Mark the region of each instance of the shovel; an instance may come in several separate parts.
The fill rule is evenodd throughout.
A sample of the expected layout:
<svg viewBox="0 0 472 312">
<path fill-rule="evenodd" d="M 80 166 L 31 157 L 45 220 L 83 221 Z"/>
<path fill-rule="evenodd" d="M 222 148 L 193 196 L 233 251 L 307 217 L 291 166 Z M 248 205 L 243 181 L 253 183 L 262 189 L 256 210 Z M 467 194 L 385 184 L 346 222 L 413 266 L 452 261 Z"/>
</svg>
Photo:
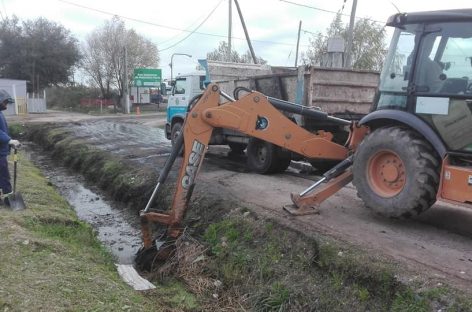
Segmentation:
<svg viewBox="0 0 472 312">
<path fill-rule="evenodd" d="M 13 188 L 13 192 L 12 194 L 8 196 L 9 205 L 12 210 L 21 210 L 26 209 L 26 205 L 25 204 L 22 196 L 21 193 L 17 192 L 16 193 L 17 172 L 17 163 L 18 157 L 17 152 L 17 148 L 14 148 L 14 153 L 13 157 L 14 165 L 14 175 Z"/>
</svg>

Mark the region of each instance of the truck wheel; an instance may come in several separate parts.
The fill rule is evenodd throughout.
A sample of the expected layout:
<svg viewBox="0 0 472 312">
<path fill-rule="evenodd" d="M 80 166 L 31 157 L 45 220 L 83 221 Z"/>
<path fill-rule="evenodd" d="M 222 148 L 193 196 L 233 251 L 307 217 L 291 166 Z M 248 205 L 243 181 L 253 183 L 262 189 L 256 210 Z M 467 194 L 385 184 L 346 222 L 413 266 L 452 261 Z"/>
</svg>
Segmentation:
<svg viewBox="0 0 472 312">
<path fill-rule="evenodd" d="M 241 143 L 229 142 L 228 145 L 233 153 L 238 154 L 242 154 L 247 147 L 247 144 L 243 143 Z"/>
<path fill-rule="evenodd" d="M 277 167 L 275 171 L 277 173 L 283 172 L 290 166 L 291 162 L 291 153 L 287 151 L 282 151 L 284 150 L 278 147 L 277 148 L 279 149 L 278 154 L 278 159 L 277 163 L 278 163 Z"/>
<path fill-rule="evenodd" d="M 173 124 L 171 130 L 171 142 L 172 146 L 174 146 L 176 141 L 178 137 L 181 132 L 182 127 L 182 123 L 181 122 L 177 122 Z M 180 155 L 182 155 L 183 149 L 183 147 L 179 154 Z"/>
<path fill-rule="evenodd" d="M 249 169 L 257 173 L 266 174 L 282 172 L 286 170 L 290 164 L 291 159 L 290 157 L 290 153 L 282 150 L 281 148 L 275 145 L 265 141 L 258 139 L 254 138 L 250 138 L 247 149 L 247 162 Z"/>
<path fill-rule="evenodd" d="M 178 122 L 176 122 L 176 123 L 172 125 L 171 132 L 171 142 L 172 146 L 174 145 L 181 131 L 182 125 L 182 123 Z"/>
<path fill-rule="evenodd" d="M 439 185 L 439 171 L 440 161 L 432 146 L 414 131 L 398 127 L 387 127 L 378 129 L 369 134 L 359 146 L 355 154 L 353 169 L 353 182 L 360 197 L 368 208 L 382 215 L 390 217 L 400 217 L 407 218 L 421 213 L 429 208 L 434 204 Z"/>
</svg>

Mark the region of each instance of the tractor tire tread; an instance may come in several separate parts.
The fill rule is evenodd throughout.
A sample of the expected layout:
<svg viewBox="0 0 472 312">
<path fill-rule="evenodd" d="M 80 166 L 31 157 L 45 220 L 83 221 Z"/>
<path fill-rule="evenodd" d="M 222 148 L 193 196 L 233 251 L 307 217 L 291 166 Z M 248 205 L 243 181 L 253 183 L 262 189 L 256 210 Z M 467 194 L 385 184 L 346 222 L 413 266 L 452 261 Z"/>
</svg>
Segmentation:
<svg viewBox="0 0 472 312">
<path fill-rule="evenodd" d="M 436 200 L 436 195 L 439 185 L 439 172 L 438 167 L 440 160 L 431 145 L 418 134 L 412 130 L 405 128 L 395 126 L 376 129 L 368 135 L 361 143 L 357 149 L 353 169 L 354 178 L 353 183 L 356 187 L 358 196 L 362 199 L 367 207 L 375 212 L 389 217 L 406 218 L 420 214 L 431 207 Z M 408 170 L 407 181 L 403 190 L 398 194 L 390 198 L 383 198 L 376 194 L 369 186 L 366 176 L 368 159 L 375 153 L 375 149 L 385 149 L 388 145 L 394 152 L 410 156 L 402 160 Z"/>
</svg>

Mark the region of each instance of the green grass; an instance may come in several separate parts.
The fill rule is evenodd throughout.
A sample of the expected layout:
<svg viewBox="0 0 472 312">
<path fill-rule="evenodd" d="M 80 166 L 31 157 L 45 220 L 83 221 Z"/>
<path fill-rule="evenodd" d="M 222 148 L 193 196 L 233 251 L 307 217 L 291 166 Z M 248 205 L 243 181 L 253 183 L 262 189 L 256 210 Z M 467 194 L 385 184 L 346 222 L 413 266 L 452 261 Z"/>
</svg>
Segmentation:
<svg viewBox="0 0 472 312">
<path fill-rule="evenodd" d="M 222 220 L 208 226 L 202 237 L 210 250 L 209 272 L 226 285 L 228 294 L 238 292 L 248 297 L 244 303 L 247 309 L 257 311 L 303 311 L 307 310 L 336 311 L 430 311 L 439 306 L 444 310 L 470 311 L 472 301 L 457 291 L 448 287 L 430 288 L 420 285 L 407 285 L 397 280 L 396 275 L 398 268 L 392 263 L 374 258 L 363 252 L 353 248 L 325 238 L 307 238 L 277 225 L 270 221 L 258 220 L 233 211 Z"/>
<path fill-rule="evenodd" d="M 28 209 L 21 212 L 14 212 L 5 208 L 0 209 L 0 301 L 0 311 L 65 311 L 168 311 L 174 309 L 186 311 L 192 311 L 199 307 L 196 298 L 177 283 L 170 285 L 159 285 L 157 289 L 143 293 L 137 292 L 123 282 L 117 273 L 111 254 L 98 241 L 94 230 L 87 224 L 78 220 L 73 210 L 48 182 L 37 169 L 20 154 L 18 190 L 22 193 Z M 159 300 L 164 294 L 169 300 Z"/>
</svg>

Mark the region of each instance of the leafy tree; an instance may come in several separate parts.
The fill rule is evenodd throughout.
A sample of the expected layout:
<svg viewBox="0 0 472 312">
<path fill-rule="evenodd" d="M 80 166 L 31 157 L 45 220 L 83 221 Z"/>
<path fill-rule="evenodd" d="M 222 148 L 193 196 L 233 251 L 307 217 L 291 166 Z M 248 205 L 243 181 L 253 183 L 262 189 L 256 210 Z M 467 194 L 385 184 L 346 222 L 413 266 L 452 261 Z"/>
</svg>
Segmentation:
<svg viewBox="0 0 472 312">
<path fill-rule="evenodd" d="M 0 22 L 0 76 L 13 79 L 21 79 L 29 81 L 28 87 L 28 91 L 37 91 L 49 86 L 69 83 L 74 67 L 80 60 L 80 53 L 77 40 L 71 35 L 69 31 L 62 26 L 54 22 L 41 18 L 26 21 L 21 24 L 17 16 L 11 18 L 7 18 Z"/>
<path fill-rule="evenodd" d="M 236 51 L 232 49 L 231 54 L 230 60 L 228 60 L 228 51 L 229 47 L 226 41 L 221 41 L 216 49 L 211 52 L 207 53 L 207 59 L 209 60 L 230 62 L 241 63 L 253 63 L 252 55 L 248 49 L 246 53 L 241 55 Z M 256 57 L 258 64 L 267 64 L 267 61 L 260 57 Z"/>
<path fill-rule="evenodd" d="M 111 98 L 113 94 L 113 89 L 117 89 L 119 93 L 119 97 L 123 98 L 124 64 L 124 51 L 126 46 L 128 61 L 128 71 L 127 73 L 130 86 L 132 81 L 133 69 L 139 67 L 157 67 L 159 63 L 159 56 L 157 46 L 147 39 L 138 34 L 132 29 L 126 29 L 125 24 L 120 18 L 115 16 L 110 21 L 106 21 L 104 25 L 93 31 L 87 38 L 83 48 L 84 58 L 82 64 L 83 68 L 92 81 L 101 91 L 103 98 Z"/>
<path fill-rule="evenodd" d="M 353 68 L 358 69 L 377 70 L 378 72 L 381 68 L 386 54 L 385 38 L 386 34 L 384 27 L 373 21 L 366 18 L 362 18 L 357 21 L 354 26 L 353 36 L 352 55 L 351 53 Z M 347 42 L 348 25 L 344 25 L 341 19 L 341 15 L 338 14 L 326 31 L 326 36 L 319 32 L 310 39 L 310 46 L 303 59 L 304 63 L 314 65 L 320 65 L 324 54 L 327 53 L 327 42 L 329 37 L 340 36 Z M 347 44 L 344 46 L 347 48 Z"/>
</svg>

